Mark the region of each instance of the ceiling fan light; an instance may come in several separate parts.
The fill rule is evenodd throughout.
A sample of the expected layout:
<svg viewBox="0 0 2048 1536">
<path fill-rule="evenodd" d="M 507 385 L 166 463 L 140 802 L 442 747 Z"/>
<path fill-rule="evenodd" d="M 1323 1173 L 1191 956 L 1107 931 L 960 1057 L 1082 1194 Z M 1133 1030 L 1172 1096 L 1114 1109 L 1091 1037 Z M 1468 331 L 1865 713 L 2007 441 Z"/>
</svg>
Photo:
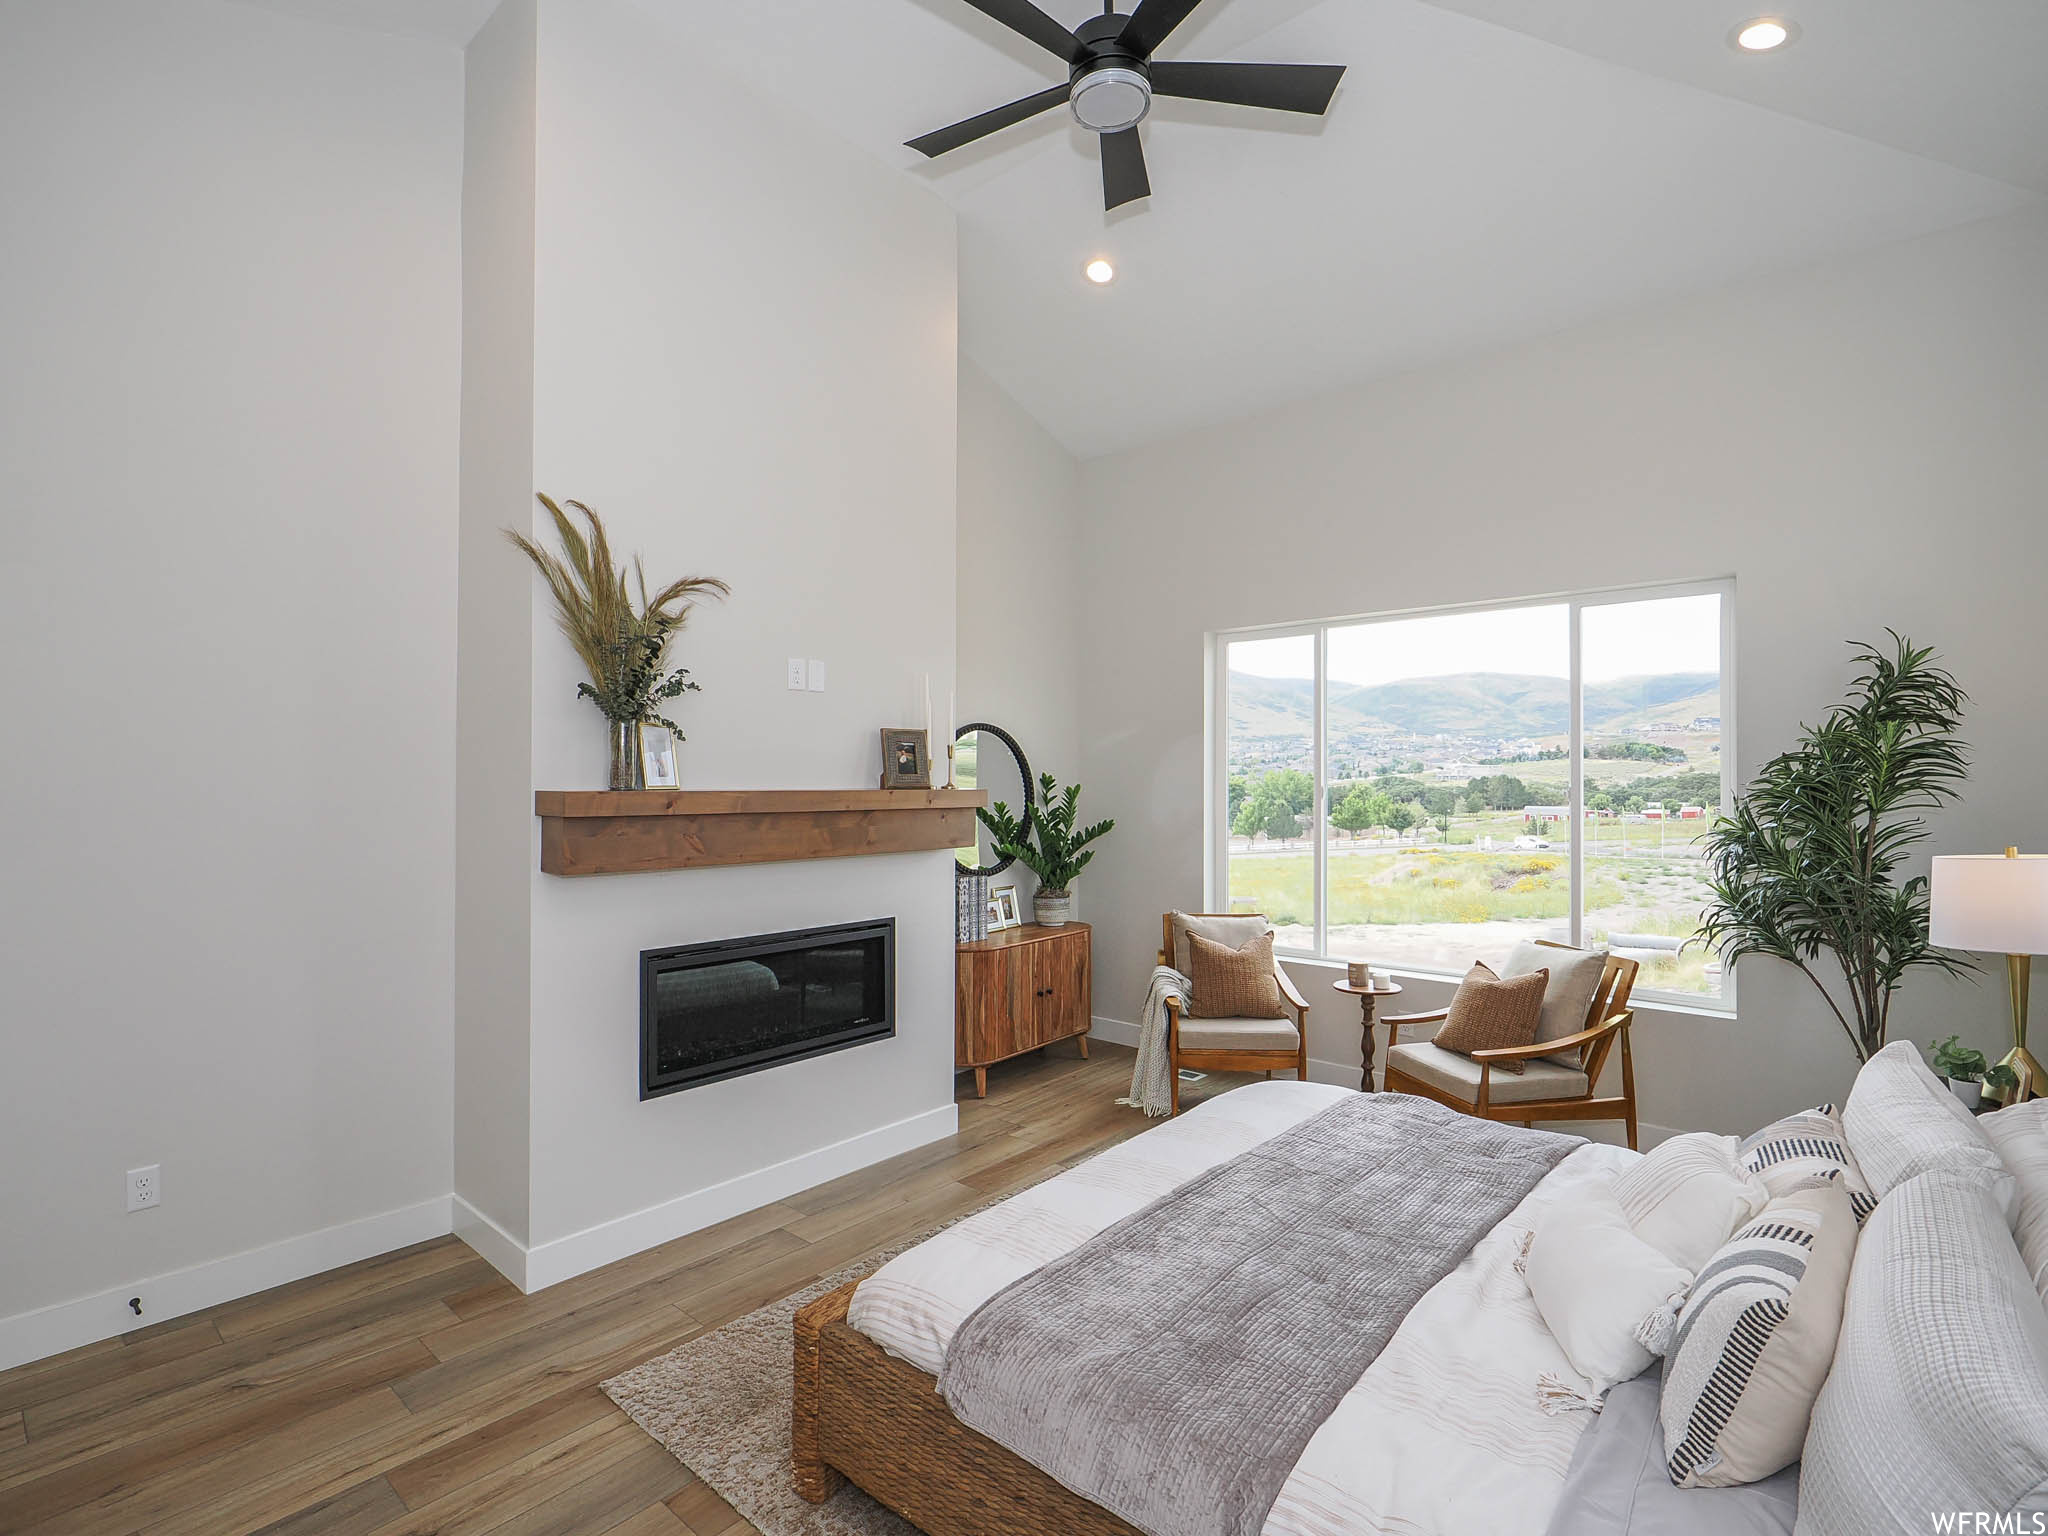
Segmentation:
<svg viewBox="0 0 2048 1536">
<path fill-rule="evenodd" d="M 1082 75 L 1073 82 L 1069 108 L 1080 125 L 1097 133 L 1119 132 L 1136 126 L 1148 114 L 1152 96 L 1150 81 L 1142 71 L 1126 67 L 1111 65 L 1097 68 Z"/>
</svg>

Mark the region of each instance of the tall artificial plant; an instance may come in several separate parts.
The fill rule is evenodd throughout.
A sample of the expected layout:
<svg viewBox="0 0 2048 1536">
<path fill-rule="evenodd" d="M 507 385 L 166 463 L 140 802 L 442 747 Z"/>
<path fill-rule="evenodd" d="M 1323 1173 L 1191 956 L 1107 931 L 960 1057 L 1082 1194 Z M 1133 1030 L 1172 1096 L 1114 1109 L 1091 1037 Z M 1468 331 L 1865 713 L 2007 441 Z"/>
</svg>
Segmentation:
<svg viewBox="0 0 2048 1536">
<path fill-rule="evenodd" d="M 1846 698 L 1817 725 L 1803 727 L 1797 747 L 1767 762 L 1704 841 L 1712 898 L 1702 915 L 1698 938 L 1731 965 L 1746 954 L 1770 955 L 1795 966 L 1813 982 L 1864 1061 L 1885 1045 L 1894 992 L 1907 972 L 1923 967 L 1955 974 L 1971 967 L 1930 944 L 1928 878 L 1897 876 L 1910 852 L 1930 835 L 1922 813 L 1955 801 L 1967 772 L 1967 747 L 1956 737 L 1968 696 L 1934 655 L 1892 632 L 1890 652 L 1859 642 L 1855 659 L 1861 668 Z M 1835 986 L 1823 955 L 1841 975 Z"/>
<path fill-rule="evenodd" d="M 1114 820 L 1106 820 L 1077 830 L 1079 785 L 1069 785 L 1061 792 L 1053 775 L 1041 775 L 1039 808 L 1034 811 L 1027 804 L 1023 816 L 1013 816 L 1004 801 L 976 813 L 991 833 L 998 854 L 1024 864 L 1037 877 L 1042 894 L 1051 898 L 1068 895 L 1072 882 L 1095 856 L 1089 845 L 1113 830 Z"/>
<path fill-rule="evenodd" d="M 578 684 L 578 696 L 590 698 L 613 724 L 653 723 L 666 726 L 681 740 L 681 730 L 659 712 L 660 706 L 698 688 L 686 668 L 668 669 L 669 650 L 695 599 L 729 595 L 729 585 L 717 578 L 685 577 L 650 595 L 639 556 L 632 558 L 630 588 L 626 567 L 615 566 L 605 526 L 595 511 L 573 499 L 565 504 L 583 517 L 587 533 L 547 494 L 537 496 L 551 517 L 564 553 L 557 557 L 514 530 L 506 535 L 532 562 L 554 595 L 558 624 L 589 672 L 589 681 Z"/>
</svg>

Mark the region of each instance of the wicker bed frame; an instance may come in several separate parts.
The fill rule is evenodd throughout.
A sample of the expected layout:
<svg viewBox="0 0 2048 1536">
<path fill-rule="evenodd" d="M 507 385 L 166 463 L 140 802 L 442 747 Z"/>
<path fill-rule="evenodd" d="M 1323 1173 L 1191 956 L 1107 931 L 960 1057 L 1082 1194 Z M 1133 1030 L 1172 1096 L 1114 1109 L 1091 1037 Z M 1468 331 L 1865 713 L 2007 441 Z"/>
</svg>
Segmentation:
<svg viewBox="0 0 2048 1536">
<path fill-rule="evenodd" d="M 797 1492 L 809 1502 L 821 1503 L 849 1480 L 931 1536 L 1139 1536 L 1136 1529 L 954 1418 L 930 1375 L 885 1351 L 846 1322 L 854 1281 L 804 1306 L 795 1316 L 793 1463 Z"/>
</svg>

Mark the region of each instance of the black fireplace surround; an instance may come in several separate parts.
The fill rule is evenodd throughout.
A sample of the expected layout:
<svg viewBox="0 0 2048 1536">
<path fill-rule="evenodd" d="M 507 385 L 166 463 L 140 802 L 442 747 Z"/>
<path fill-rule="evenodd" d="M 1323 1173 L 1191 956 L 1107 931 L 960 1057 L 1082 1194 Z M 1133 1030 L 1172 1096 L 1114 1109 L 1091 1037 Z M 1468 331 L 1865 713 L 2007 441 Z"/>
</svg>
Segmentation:
<svg viewBox="0 0 2048 1536">
<path fill-rule="evenodd" d="M 645 951 L 641 953 L 641 1096 L 642 1100 L 895 1035 L 895 919 L 886 919 Z"/>
</svg>

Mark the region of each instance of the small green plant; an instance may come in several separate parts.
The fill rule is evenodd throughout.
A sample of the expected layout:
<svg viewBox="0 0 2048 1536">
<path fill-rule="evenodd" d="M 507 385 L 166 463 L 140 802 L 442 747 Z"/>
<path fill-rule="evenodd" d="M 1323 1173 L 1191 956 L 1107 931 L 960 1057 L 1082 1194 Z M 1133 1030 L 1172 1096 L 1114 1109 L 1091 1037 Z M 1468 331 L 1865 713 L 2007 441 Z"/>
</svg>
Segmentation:
<svg viewBox="0 0 2048 1536">
<path fill-rule="evenodd" d="M 1981 1081 L 1984 1088 L 1998 1095 L 2009 1095 L 2017 1091 L 2019 1084 L 2017 1073 L 2010 1066 L 2000 1063 L 1988 1067 L 1983 1072 Z"/>
<path fill-rule="evenodd" d="M 1071 785 L 1061 792 L 1052 774 L 1041 775 L 1040 807 L 1034 811 L 1027 803 L 1022 817 L 1013 816 L 1004 801 L 976 813 L 992 835 L 998 854 L 1021 862 L 1038 878 L 1042 894 L 1055 898 L 1068 894 L 1072 882 L 1093 858 L 1095 851 L 1087 846 L 1113 830 L 1114 820 L 1107 820 L 1076 831 L 1080 785 Z"/>
<path fill-rule="evenodd" d="M 1987 1059 L 1981 1051 L 1959 1045 L 1959 1036 L 1951 1035 L 1947 1040 L 1933 1043 L 1932 1056 L 1933 1070 L 1939 1075 L 1954 1081 L 1970 1082 L 1983 1081 L 1987 1073 Z M 2010 1074 L 2010 1068 L 2000 1068 L 2006 1072 Z"/>
</svg>

